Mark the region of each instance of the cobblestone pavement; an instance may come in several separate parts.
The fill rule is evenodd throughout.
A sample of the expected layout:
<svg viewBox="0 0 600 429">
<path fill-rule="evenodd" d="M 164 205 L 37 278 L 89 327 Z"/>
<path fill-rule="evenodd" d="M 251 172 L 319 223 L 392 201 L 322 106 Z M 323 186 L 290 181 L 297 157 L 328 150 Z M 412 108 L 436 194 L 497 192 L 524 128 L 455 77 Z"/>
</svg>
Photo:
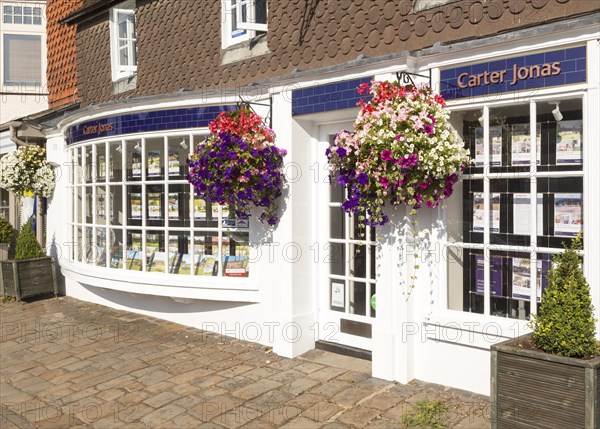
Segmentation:
<svg viewBox="0 0 600 429">
<path fill-rule="evenodd" d="M 23 303 L 0 303 L 1 327 L 0 350 L 0 396 L 2 428 L 177 428 L 372 428 L 401 428 L 404 414 L 419 400 L 444 400 L 450 408 L 441 418 L 448 428 L 489 428 L 489 398 L 420 381 L 404 385 L 371 377 L 368 362 L 314 350 L 294 359 L 278 357 L 268 347 L 224 337 L 156 319 L 62 297 Z"/>
</svg>

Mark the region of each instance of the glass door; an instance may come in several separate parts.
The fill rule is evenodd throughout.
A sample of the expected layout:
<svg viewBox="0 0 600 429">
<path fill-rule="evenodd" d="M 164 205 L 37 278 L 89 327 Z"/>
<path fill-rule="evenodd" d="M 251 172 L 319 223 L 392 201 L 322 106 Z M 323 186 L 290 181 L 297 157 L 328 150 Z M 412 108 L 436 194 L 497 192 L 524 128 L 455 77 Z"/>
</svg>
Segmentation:
<svg viewBox="0 0 600 429">
<path fill-rule="evenodd" d="M 330 182 L 327 171 L 322 169 L 323 173 L 319 185 L 320 204 L 318 208 L 320 212 L 318 218 L 323 220 L 319 223 L 318 241 L 322 251 L 319 282 L 320 314 L 319 339 L 371 351 L 372 325 L 376 316 L 376 237 L 375 229 L 370 227 L 359 228 L 357 216 L 346 214 L 340 207 L 346 192 L 343 186 Z M 351 129 L 352 123 L 342 123 L 321 127 L 321 140 L 317 159 L 325 163 L 325 150 L 333 141 L 337 132 L 346 129 Z"/>
</svg>

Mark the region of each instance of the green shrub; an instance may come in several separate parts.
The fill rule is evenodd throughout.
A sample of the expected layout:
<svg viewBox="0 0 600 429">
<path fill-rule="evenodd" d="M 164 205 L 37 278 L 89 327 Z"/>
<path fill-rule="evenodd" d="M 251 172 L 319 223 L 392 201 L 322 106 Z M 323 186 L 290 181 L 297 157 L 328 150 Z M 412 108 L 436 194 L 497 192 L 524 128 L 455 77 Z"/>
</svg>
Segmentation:
<svg viewBox="0 0 600 429">
<path fill-rule="evenodd" d="M 403 416 L 403 424 L 408 427 L 414 427 L 438 429 L 442 429 L 446 427 L 441 421 L 443 416 L 448 410 L 448 406 L 442 401 L 417 401 L 413 407 Z"/>
<path fill-rule="evenodd" d="M 0 243 L 8 243 L 12 242 L 14 231 L 13 227 L 12 226 L 6 218 L 2 217 L 0 217 Z"/>
<path fill-rule="evenodd" d="M 23 225 L 16 241 L 15 255 L 15 259 L 20 260 L 37 258 L 40 257 L 45 256 L 45 253 L 36 239 L 35 234 L 33 231 L 33 226 L 31 221 L 30 221 Z"/>
<path fill-rule="evenodd" d="M 564 252 L 553 257 L 553 265 L 548 274 L 548 286 L 542 297 L 541 305 L 537 316 L 533 317 L 534 340 L 537 346 L 545 352 L 568 357 L 588 358 L 595 355 L 598 350 L 595 337 L 595 324 L 589 286 L 580 267 L 580 259 L 576 252 L 581 248 L 581 236 L 580 234 Z"/>
</svg>

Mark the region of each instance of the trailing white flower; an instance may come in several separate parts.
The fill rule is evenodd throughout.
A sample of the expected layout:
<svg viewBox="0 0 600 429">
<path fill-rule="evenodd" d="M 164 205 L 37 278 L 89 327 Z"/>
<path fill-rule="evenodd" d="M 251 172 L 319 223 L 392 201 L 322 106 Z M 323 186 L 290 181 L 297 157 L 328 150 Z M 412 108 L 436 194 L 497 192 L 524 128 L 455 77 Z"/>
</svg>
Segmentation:
<svg viewBox="0 0 600 429">
<path fill-rule="evenodd" d="M 45 155 L 45 149 L 38 146 L 21 146 L 16 150 L 5 156 L 0 161 L 0 187 L 1 187 L 18 196 L 31 193 L 45 197 L 49 197 L 54 189 L 55 183 L 55 177 L 54 170 L 46 160 Z"/>
</svg>

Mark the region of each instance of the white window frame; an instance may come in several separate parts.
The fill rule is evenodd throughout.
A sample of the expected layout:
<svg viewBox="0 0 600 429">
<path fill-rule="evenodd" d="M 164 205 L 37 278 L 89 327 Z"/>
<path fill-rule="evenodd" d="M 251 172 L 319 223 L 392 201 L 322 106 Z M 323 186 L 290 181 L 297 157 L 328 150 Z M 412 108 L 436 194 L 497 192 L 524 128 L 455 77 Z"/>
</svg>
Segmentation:
<svg viewBox="0 0 600 429">
<path fill-rule="evenodd" d="M 221 0 L 222 20 L 222 45 L 223 49 L 248 40 L 254 37 L 259 33 L 266 33 L 268 29 L 268 24 L 255 23 L 256 11 L 256 0 Z M 246 8 L 246 20 L 243 20 L 242 8 Z"/>
<path fill-rule="evenodd" d="M 537 146 L 531 145 L 531 154 L 530 171 L 519 173 L 494 173 L 485 168 L 483 173 L 465 175 L 462 179 L 484 179 L 484 219 L 489 219 L 490 209 L 490 179 L 517 178 L 530 181 L 531 186 L 530 219 L 531 230 L 529 246 L 490 244 L 490 223 L 486 222 L 484 228 L 484 242 L 479 244 L 467 242 L 451 242 L 446 235 L 442 241 L 444 263 L 440 264 L 440 305 L 437 319 L 454 321 L 460 319 L 493 321 L 522 333 L 532 316 L 536 314 L 539 306 L 537 299 L 537 254 L 543 253 L 552 255 L 564 252 L 564 249 L 556 247 L 538 247 L 536 226 L 537 222 L 537 178 L 585 177 L 584 164 L 581 170 L 563 171 L 537 171 Z M 490 251 L 530 252 L 530 278 L 532 282 L 530 290 L 530 319 L 521 319 L 493 316 L 490 310 L 491 301 Z M 484 314 L 448 308 L 448 273 L 449 249 L 480 249 L 484 251 Z M 536 141 L 536 129 L 537 105 L 554 101 L 580 99 L 582 104 L 584 136 L 588 136 L 586 111 L 587 93 L 584 86 L 582 85 L 558 93 L 548 89 L 527 99 L 523 98 L 517 103 L 512 99 L 510 94 L 501 96 L 498 100 L 490 101 L 449 103 L 448 108 L 452 111 L 482 109 L 484 136 L 484 165 L 491 165 L 489 128 L 489 111 L 495 108 L 516 104 L 529 104 L 531 141 Z M 440 219 L 446 223 L 446 209 L 441 208 Z M 587 250 L 581 250 L 577 253 L 583 257 L 585 267 Z M 582 194 L 584 204 L 588 196 L 585 190 Z M 587 242 L 584 235 L 584 249 Z"/>
<path fill-rule="evenodd" d="M 135 11 L 131 9 L 116 7 L 111 9 L 109 25 L 110 31 L 111 57 L 112 80 L 115 81 L 135 75 L 137 71 L 137 59 L 136 46 L 137 42 L 135 24 Z M 133 20 L 127 20 L 127 37 L 124 39 L 119 39 L 119 15 L 125 14 L 133 17 Z M 119 55 L 120 51 L 119 44 L 119 40 L 127 40 L 126 48 L 129 52 L 130 65 L 121 65 Z"/>
</svg>

